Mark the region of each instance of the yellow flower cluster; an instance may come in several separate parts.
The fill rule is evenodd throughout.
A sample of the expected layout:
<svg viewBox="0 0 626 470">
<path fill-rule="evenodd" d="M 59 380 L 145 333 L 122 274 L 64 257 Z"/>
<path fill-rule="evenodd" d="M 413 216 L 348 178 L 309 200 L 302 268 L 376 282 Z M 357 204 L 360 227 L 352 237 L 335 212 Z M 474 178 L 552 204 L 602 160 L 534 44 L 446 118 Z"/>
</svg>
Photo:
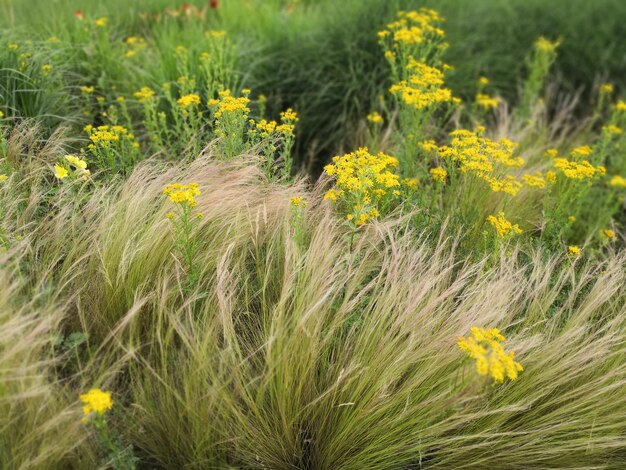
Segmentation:
<svg viewBox="0 0 626 470">
<path fill-rule="evenodd" d="M 297 113 L 293 109 L 289 108 L 287 110 L 280 113 L 281 124 L 277 126 L 276 130 L 280 133 L 285 134 L 293 134 L 295 127 L 295 125 L 299 120 Z"/>
<path fill-rule="evenodd" d="M 591 155 L 593 151 L 591 147 L 587 145 L 586 145 L 574 148 L 571 152 L 571 156 L 575 158 L 582 157 L 587 157 Z"/>
<path fill-rule="evenodd" d="M 281 120 L 281 124 L 279 124 L 275 121 L 270 121 L 263 119 L 257 122 L 252 119 L 249 121 L 250 125 L 255 127 L 250 132 L 251 135 L 257 134 L 262 138 L 267 138 L 276 132 L 277 133 L 287 135 L 293 135 L 295 128 L 295 123 L 299 120 L 296 112 L 290 108 L 285 111 L 280 113 Z"/>
<path fill-rule="evenodd" d="M 147 87 L 143 87 L 138 91 L 133 94 L 133 95 L 139 102 L 143 102 L 152 99 L 155 95 L 155 93 L 151 88 Z"/>
<path fill-rule="evenodd" d="M 485 110 L 488 110 L 497 108 L 501 102 L 501 99 L 498 97 L 493 97 L 482 93 L 476 94 L 476 103 Z"/>
<path fill-rule="evenodd" d="M 290 204 L 294 207 L 306 207 L 309 203 L 303 199 L 305 198 L 298 196 L 300 197 L 291 197 L 290 200 Z"/>
<path fill-rule="evenodd" d="M 176 183 L 166 185 L 163 191 L 164 195 L 168 196 L 169 200 L 174 203 L 193 207 L 197 205 L 196 196 L 201 194 L 197 183 L 184 184 Z"/>
<path fill-rule="evenodd" d="M 614 89 L 614 88 L 613 84 L 609 83 L 604 83 L 603 85 L 602 83 L 599 89 L 600 93 L 605 94 L 609 94 L 613 93 Z"/>
<path fill-rule="evenodd" d="M 626 178 L 625 178 L 621 176 L 617 175 L 612 177 L 609 183 L 612 187 L 626 188 Z"/>
<path fill-rule="evenodd" d="M 522 231 L 518 225 L 519 224 L 513 224 L 506 219 L 504 212 L 500 211 L 497 216 L 491 215 L 487 217 L 487 221 L 495 228 L 497 232 L 500 237 L 504 238 L 510 235 L 518 235 L 522 233 Z"/>
<path fill-rule="evenodd" d="M 101 416 L 113 407 L 113 403 L 110 392 L 105 392 L 99 389 L 91 389 L 85 394 L 80 394 L 80 399 L 83 404 L 83 414 L 87 416 L 93 413 L 99 416 Z"/>
<path fill-rule="evenodd" d="M 88 145 L 92 150 L 95 146 L 106 147 L 110 146 L 112 142 L 116 142 L 122 140 L 134 141 L 135 137 L 134 134 L 129 132 L 127 128 L 117 125 L 110 126 L 108 125 L 103 125 L 96 128 L 88 124 L 84 129 L 89 135 L 92 144 Z M 133 141 L 133 147 L 137 148 L 139 144 Z"/>
<path fill-rule="evenodd" d="M 608 241 L 615 241 L 617 240 L 617 236 L 615 231 L 611 229 L 603 229 L 601 232 L 601 238 Z"/>
<path fill-rule="evenodd" d="M 280 113 L 281 121 L 286 122 L 296 122 L 299 120 L 297 114 L 293 109 L 289 108 L 287 110 Z"/>
<path fill-rule="evenodd" d="M 484 128 L 480 127 L 473 131 L 461 129 L 449 133 L 452 138 L 450 145 L 438 147 L 433 142 L 423 142 L 421 147 L 428 151 L 432 150 L 436 151 L 440 157 L 457 165 L 461 172 L 473 174 L 487 182 L 491 189 L 496 192 L 503 192 L 515 196 L 522 185 L 515 177 L 508 175 L 503 178 L 499 178 L 494 175 L 500 167 L 520 167 L 525 163 L 522 158 L 513 156 L 516 147 L 515 143 L 507 139 L 495 141 L 483 136 Z"/>
<path fill-rule="evenodd" d="M 595 167 L 586 159 L 579 162 L 558 157 L 554 159 L 553 164 L 554 168 L 561 171 L 566 178 L 579 180 L 590 179 L 597 175 L 602 176 L 606 174 L 606 168 L 603 166 L 599 166 Z M 572 150 L 570 155 L 575 159 L 591 155 L 592 149 L 588 146 L 582 146 Z"/>
<path fill-rule="evenodd" d="M 272 120 L 273 121 L 268 121 L 264 119 L 255 123 L 254 119 L 249 122 L 254 125 L 255 125 L 256 129 L 259 133 L 260 137 L 265 138 L 271 135 L 275 131 L 277 126 L 277 122 Z"/>
<path fill-rule="evenodd" d="M 63 158 L 76 168 L 78 169 L 85 170 L 87 167 L 87 163 L 83 160 L 75 156 L 71 155 L 67 155 Z"/>
<path fill-rule="evenodd" d="M 368 113 L 367 119 L 370 123 L 377 124 L 382 124 L 384 121 L 383 117 L 377 112 L 373 112 L 369 114 Z"/>
<path fill-rule="evenodd" d="M 226 31 L 220 30 L 210 30 L 205 33 L 205 37 L 213 39 L 224 39 L 226 36 Z"/>
<path fill-rule="evenodd" d="M 195 106 L 199 105 L 201 101 L 199 96 L 195 94 L 188 94 L 183 96 L 177 100 L 177 103 L 184 108 L 191 106 Z"/>
<path fill-rule="evenodd" d="M 91 174 L 90 170 L 87 167 L 87 161 L 73 155 L 65 155 L 64 158 L 65 162 L 61 162 L 61 164 L 54 164 L 54 176 L 61 181 L 70 175 L 70 171 L 73 167 L 72 177 L 80 177 L 83 179 L 87 179 Z"/>
<path fill-rule="evenodd" d="M 230 90 L 224 90 L 219 92 L 219 99 L 213 99 L 209 100 L 208 105 L 215 109 L 214 114 L 216 118 L 220 118 L 225 113 L 232 113 L 241 112 L 246 114 L 250 112 L 247 104 L 251 101 L 245 96 L 237 98 L 231 95 Z"/>
<path fill-rule="evenodd" d="M 381 152 L 375 155 L 370 154 L 368 148 L 360 148 L 356 151 L 342 156 L 334 156 L 332 164 L 325 166 L 324 170 L 330 176 L 335 178 L 335 186 L 325 194 L 323 199 L 342 202 L 346 211 L 346 219 L 358 226 L 365 224 L 368 220 L 379 215 L 378 206 L 384 200 L 395 199 L 401 192 L 397 189 L 400 185 L 399 178 L 392 170 L 398 166 L 398 159 Z"/>
<path fill-rule="evenodd" d="M 136 36 L 128 36 L 124 41 L 127 50 L 124 54 L 124 58 L 131 58 L 135 56 L 139 52 L 147 47 L 147 42 L 143 38 Z"/>
<path fill-rule="evenodd" d="M 404 103 L 419 110 L 443 103 L 451 102 L 455 103 L 459 101 L 453 97 L 450 89 L 443 87 L 444 83 L 444 73 L 439 69 L 417 61 L 411 58 L 407 66 L 410 76 L 408 80 L 403 80 L 398 83 L 391 86 L 390 91 L 394 95 L 399 96 Z"/>
<path fill-rule="evenodd" d="M 448 173 L 447 172 L 444 168 L 440 167 L 436 167 L 429 170 L 432 179 L 435 181 L 442 182 L 440 183 L 445 184 Z"/>
<path fill-rule="evenodd" d="M 391 37 L 395 43 L 405 45 L 411 45 L 420 44 L 432 38 L 442 38 L 446 35 L 443 30 L 437 26 L 445 20 L 434 10 L 426 8 L 422 8 L 416 11 L 398 12 L 398 20 L 388 24 L 387 29 L 378 33 L 380 39 Z"/>
<path fill-rule="evenodd" d="M 493 192 L 502 192 L 514 196 L 518 193 L 522 186 L 522 185 L 513 175 L 507 175 L 503 178 L 499 179 L 489 176 L 485 176 L 482 178 L 486 181 Z"/>
<path fill-rule="evenodd" d="M 534 175 L 526 174 L 521 177 L 526 186 L 540 189 L 544 189 L 547 184 L 546 178 L 539 172 Z"/>
<path fill-rule="evenodd" d="M 479 375 L 489 375 L 497 382 L 503 382 L 505 378 L 512 380 L 517 380 L 519 373 L 524 370 L 520 363 L 515 361 L 515 355 L 512 351 L 507 353 L 500 342 L 506 341 L 504 337 L 497 328 L 486 329 L 477 327 L 471 327 L 471 336 L 467 337 L 461 337 L 457 340 L 457 344 L 461 350 L 465 352 L 470 358 L 476 360 L 476 369 Z"/>
<path fill-rule="evenodd" d="M 619 135 L 623 132 L 621 128 L 613 124 L 608 124 L 610 125 L 603 126 L 602 129 L 603 132 L 609 135 Z"/>
<path fill-rule="evenodd" d="M 568 250 L 567 254 L 572 257 L 577 257 L 579 256 L 581 251 L 580 247 L 579 247 L 575 245 L 570 245 L 572 246 L 568 246 Z"/>
<path fill-rule="evenodd" d="M 548 52 L 552 53 L 557 49 L 560 44 L 560 40 L 551 41 L 542 36 L 536 40 L 534 45 L 536 50 L 543 52 Z"/>
</svg>

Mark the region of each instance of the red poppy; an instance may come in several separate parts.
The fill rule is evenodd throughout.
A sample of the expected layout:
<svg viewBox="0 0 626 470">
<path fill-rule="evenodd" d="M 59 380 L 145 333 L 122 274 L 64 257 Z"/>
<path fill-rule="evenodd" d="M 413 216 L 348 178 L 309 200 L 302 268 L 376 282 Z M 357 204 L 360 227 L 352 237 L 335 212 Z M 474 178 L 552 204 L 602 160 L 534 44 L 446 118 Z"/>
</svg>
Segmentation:
<svg viewBox="0 0 626 470">
<path fill-rule="evenodd" d="M 81 10 L 75 10 L 74 13 L 75 18 L 79 20 L 83 20 L 84 18 L 83 14 Z"/>
<path fill-rule="evenodd" d="M 209 6 L 213 9 L 217 9 L 219 2 L 218 0 L 210 0 L 209 2 Z"/>
</svg>

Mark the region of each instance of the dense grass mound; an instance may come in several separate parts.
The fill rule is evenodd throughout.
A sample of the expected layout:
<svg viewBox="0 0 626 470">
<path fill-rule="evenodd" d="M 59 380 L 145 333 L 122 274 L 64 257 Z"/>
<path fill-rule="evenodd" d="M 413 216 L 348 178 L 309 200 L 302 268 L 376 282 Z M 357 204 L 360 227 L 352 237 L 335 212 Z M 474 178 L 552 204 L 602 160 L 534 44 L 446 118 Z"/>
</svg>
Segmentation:
<svg viewBox="0 0 626 470">
<path fill-rule="evenodd" d="M 3 467 L 15 468 L 39 461 L 44 468 L 94 467 L 76 407 L 69 409 L 73 389 L 96 384 L 113 392 L 115 403 L 109 421 L 145 464 L 162 468 L 412 468 L 418 465 L 435 468 L 552 466 L 575 468 L 625 464 L 625 409 L 620 403 L 626 388 L 626 323 L 624 258 L 614 255 L 601 264 L 579 269 L 534 255 L 532 264 L 524 267 L 505 257 L 488 267 L 483 263 L 459 263 L 455 258 L 455 234 L 444 234 L 434 250 L 405 228 L 403 220 L 371 225 L 351 252 L 343 232 L 323 205 L 300 185 L 285 187 L 268 186 L 252 163 L 222 164 L 200 158 L 189 168 L 163 170 L 152 162 L 145 163 L 120 187 L 98 190 L 78 213 L 73 195 L 66 195 L 49 219 L 3 258 L 2 358 L 3 390 Z M 161 188 L 173 179 L 193 176 L 203 190 L 196 209 L 204 215 L 195 235 L 201 248 L 195 261 L 202 269 L 193 290 L 181 288 L 178 262 L 173 256 Z M 474 325 L 499 326 L 524 369 L 517 381 L 497 387 L 475 373 L 454 342 Z M 288 199 L 295 195 L 305 196 L 311 204 L 296 214 Z M 46 413 L 22 412 L 36 402 Z M 62 337 L 51 344 L 57 325 L 64 325 Z M 85 331 L 84 341 L 72 342 L 78 331 Z M 24 430 L 17 435 L 6 428 Z"/>
</svg>

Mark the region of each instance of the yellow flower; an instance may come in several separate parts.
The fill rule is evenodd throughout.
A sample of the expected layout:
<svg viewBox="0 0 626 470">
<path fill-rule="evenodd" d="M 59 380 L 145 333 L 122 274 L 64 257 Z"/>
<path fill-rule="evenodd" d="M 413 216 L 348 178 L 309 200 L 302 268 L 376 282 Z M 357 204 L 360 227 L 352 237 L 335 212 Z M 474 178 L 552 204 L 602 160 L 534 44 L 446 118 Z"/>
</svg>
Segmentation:
<svg viewBox="0 0 626 470">
<path fill-rule="evenodd" d="M 446 170 L 442 167 L 437 167 L 429 170 L 431 177 L 434 181 L 436 181 L 440 182 L 445 185 L 447 176 L 448 174 Z"/>
<path fill-rule="evenodd" d="M 626 102 L 622 100 L 618 100 L 616 104 L 615 105 L 615 110 L 619 112 L 623 112 L 626 111 Z"/>
<path fill-rule="evenodd" d="M 52 70 L 52 65 L 50 64 L 44 64 L 42 67 L 42 72 L 44 75 L 45 76 L 49 74 Z"/>
<path fill-rule="evenodd" d="M 517 144 L 507 139 L 495 141 L 483 136 L 485 129 L 480 127 L 474 131 L 459 129 L 450 133 L 452 139 L 449 146 L 435 147 L 441 159 L 451 161 L 463 174 L 468 173 L 486 182 L 494 192 L 503 192 L 515 196 L 523 185 L 515 177 L 510 175 L 500 178 L 495 177 L 503 167 L 521 167 L 525 161 L 520 157 L 515 157 L 514 154 Z M 431 144 L 427 143 L 429 149 Z M 425 148 L 424 143 L 421 148 Z"/>
<path fill-rule="evenodd" d="M 497 216 L 491 215 L 487 217 L 487 221 L 495 228 L 499 236 L 503 238 L 512 235 L 518 235 L 522 233 L 522 231 L 517 224 L 513 224 L 505 218 L 504 212 L 500 211 Z"/>
<path fill-rule="evenodd" d="M 546 187 L 546 181 L 544 177 L 539 172 L 534 175 L 526 174 L 522 176 L 522 179 L 527 186 L 542 189 Z"/>
<path fill-rule="evenodd" d="M 396 60 L 396 57 L 394 53 L 390 51 L 385 51 L 384 56 L 388 61 L 393 62 Z"/>
<path fill-rule="evenodd" d="M 324 200 L 327 200 L 336 201 L 338 196 L 342 193 L 340 192 L 332 189 L 328 191 L 327 192 L 324 196 Z"/>
<path fill-rule="evenodd" d="M 54 173 L 55 177 L 62 180 L 68 176 L 68 170 L 62 166 L 55 164 L 54 167 Z"/>
<path fill-rule="evenodd" d="M 384 44 L 390 37 L 395 47 L 399 45 L 406 47 L 421 44 L 428 40 L 442 39 L 445 35 L 444 31 L 437 26 L 443 22 L 443 18 L 435 11 L 427 8 L 422 8 L 418 10 L 406 12 L 402 11 L 398 13 L 398 20 L 387 25 L 387 29 L 378 33 L 379 40 Z"/>
<path fill-rule="evenodd" d="M 280 113 L 280 117 L 282 122 L 298 122 L 298 115 L 293 109 L 289 108 L 288 109 Z"/>
<path fill-rule="evenodd" d="M 419 143 L 419 145 L 424 151 L 428 153 L 433 151 L 438 150 L 438 146 L 434 140 L 427 140 Z"/>
<path fill-rule="evenodd" d="M 554 148 L 550 148 L 545 151 L 545 155 L 549 157 L 554 158 L 558 155 L 558 150 Z"/>
<path fill-rule="evenodd" d="M 622 188 L 626 188 L 626 178 L 622 177 L 623 176 L 616 175 L 611 178 L 610 183 L 609 181 L 610 186 Z"/>
<path fill-rule="evenodd" d="M 432 107 L 439 104 L 453 102 L 453 97 L 450 89 L 443 87 L 444 83 L 444 73 L 439 69 L 417 61 L 411 57 L 407 69 L 411 74 L 407 80 L 403 80 L 396 84 L 392 85 L 389 91 L 396 96 L 407 105 L 418 110 Z"/>
<path fill-rule="evenodd" d="M 94 92 L 95 88 L 92 86 L 82 86 L 80 89 L 82 93 L 87 94 L 91 94 Z"/>
<path fill-rule="evenodd" d="M 487 176 L 483 176 L 483 178 L 489 185 L 493 192 L 502 192 L 514 196 L 518 193 L 522 186 L 522 185 L 514 176 L 508 175 L 502 179 L 498 179 Z"/>
<path fill-rule="evenodd" d="M 201 194 L 197 183 L 184 184 L 176 183 L 166 185 L 163 191 L 164 195 L 168 196 L 171 202 L 192 207 L 196 206 L 197 202 L 195 198 L 196 196 Z"/>
<path fill-rule="evenodd" d="M 417 178 L 406 178 L 401 181 L 402 184 L 411 189 L 416 189 L 418 185 L 418 181 Z"/>
<path fill-rule="evenodd" d="M 207 37 L 210 37 L 214 39 L 221 39 L 225 38 L 226 34 L 226 32 L 221 30 L 212 30 L 207 32 Z"/>
<path fill-rule="evenodd" d="M 8 49 L 13 50 L 14 50 L 18 49 L 19 45 L 15 43 L 12 43 L 8 44 Z"/>
<path fill-rule="evenodd" d="M 101 416 L 113 407 L 113 403 L 110 392 L 105 392 L 99 389 L 91 389 L 85 394 L 80 394 L 80 399 L 83 403 L 83 413 L 86 417 L 92 413 Z"/>
<path fill-rule="evenodd" d="M 201 101 L 199 96 L 195 94 L 189 94 L 184 96 L 183 96 L 177 100 L 177 103 L 181 106 L 185 108 L 194 105 L 199 105 Z"/>
<path fill-rule="evenodd" d="M 494 109 L 498 107 L 501 101 L 500 97 L 492 97 L 488 95 L 480 93 L 476 95 L 476 103 L 480 106 L 485 110 Z"/>
<path fill-rule="evenodd" d="M 543 52 L 554 52 L 560 44 L 560 40 L 551 41 L 542 36 L 536 40 L 535 45 L 536 50 Z"/>
<path fill-rule="evenodd" d="M 367 120 L 370 122 L 374 124 L 380 124 L 384 122 L 384 120 L 382 116 L 377 112 L 373 112 L 369 114 L 368 113 Z"/>
<path fill-rule="evenodd" d="M 106 17 L 102 17 L 95 20 L 95 25 L 98 27 L 106 27 L 108 23 L 108 18 Z"/>
<path fill-rule="evenodd" d="M 602 127 L 602 131 L 610 135 L 618 135 L 622 133 L 622 129 L 615 125 L 611 124 Z"/>
<path fill-rule="evenodd" d="M 224 90 L 219 93 L 219 99 L 209 99 L 208 105 L 213 109 L 215 118 L 221 118 L 224 114 L 237 113 L 242 113 L 246 115 L 251 111 L 246 105 L 251 101 L 246 97 L 241 97 L 237 98 L 232 96 L 230 90 Z"/>
<path fill-rule="evenodd" d="M 398 164 L 398 160 L 381 152 L 375 155 L 370 154 L 368 148 L 360 148 L 354 152 L 333 158 L 331 163 L 324 168 L 324 172 L 335 179 L 335 186 L 325 194 L 324 199 L 335 201 L 339 199 L 341 203 L 339 207 L 346 210 L 346 218 L 354 222 L 356 226 L 362 225 L 370 219 L 378 216 L 378 204 L 384 201 L 385 203 L 393 201 L 400 193 L 396 190 L 400 185 L 399 176 L 392 171 Z"/>
<path fill-rule="evenodd" d="M 615 241 L 617 240 L 617 236 L 614 230 L 610 229 L 605 229 L 601 231 L 601 236 L 602 238 L 607 240 L 608 241 Z"/>
<path fill-rule="evenodd" d="M 3 182 L 7 180 L 8 178 L 9 177 L 5 174 L 0 174 L 0 182 Z"/>
<path fill-rule="evenodd" d="M 609 83 L 605 83 L 600 86 L 600 93 L 605 94 L 609 94 L 613 93 L 614 89 L 614 88 L 613 84 Z"/>
<path fill-rule="evenodd" d="M 586 145 L 574 148 L 571 152 L 571 156 L 574 157 L 586 157 L 591 155 L 592 153 L 592 148 L 587 145 Z"/>
<path fill-rule="evenodd" d="M 554 167 L 562 171 L 567 178 L 580 180 L 593 178 L 597 174 L 601 174 L 605 171 L 603 167 L 593 167 L 586 159 L 579 163 L 577 162 L 570 161 L 564 158 L 554 158 Z"/>
<path fill-rule="evenodd" d="M 155 93 L 151 88 L 147 87 L 143 87 L 138 91 L 136 92 L 132 95 L 136 98 L 141 102 L 143 102 L 151 99 L 154 97 Z"/>
<path fill-rule="evenodd" d="M 485 86 L 489 85 L 490 81 L 487 77 L 483 76 L 480 76 L 478 80 L 478 84 L 481 86 Z"/>
<path fill-rule="evenodd" d="M 290 200 L 291 205 L 294 207 L 301 207 L 299 206 L 306 207 L 308 204 L 309 203 L 303 199 L 305 198 L 301 197 L 291 197 Z"/>
<path fill-rule="evenodd" d="M 87 163 L 83 160 L 79 158 L 72 155 L 66 155 L 64 158 L 71 164 L 80 169 L 86 169 L 87 167 Z"/>
<path fill-rule="evenodd" d="M 579 247 L 575 245 L 570 245 L 572 246 L 568 246 L 568 255 L 573 257 L 577 257 L 579 256 L 581 251 L 580 247 Z"/>
<path fill-rule="evenodd" d="M 514 360 L 515 356 L 514 352 L 506 352 L 501 344 L 505 339 L 497 328 L 485 329 L 477 327 L 471 327 L 471 336 L 458 338 L 457 343 L 458 347 L 470 357 L 476 361 L 476 369 L 479 375 L 489 375 L 497 382 L 503 382 L 505 378 L 512 380 L 516 380 L 519 374 L 523 369 L 522 365 Z"/>
<path fill-rule="evenodd" d="M 576 216 L 572 215 L 571 215 L 569 216 L 568 217 L 568 223 L 572 224 L 577 220 Z"/>
</svg>

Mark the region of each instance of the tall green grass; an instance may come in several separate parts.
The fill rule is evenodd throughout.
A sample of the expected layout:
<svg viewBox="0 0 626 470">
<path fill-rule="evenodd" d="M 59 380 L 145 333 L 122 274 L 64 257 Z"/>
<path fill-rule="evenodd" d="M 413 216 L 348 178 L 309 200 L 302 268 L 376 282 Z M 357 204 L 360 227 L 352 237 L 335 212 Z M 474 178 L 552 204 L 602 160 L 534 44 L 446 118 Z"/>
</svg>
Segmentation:
<svg viewBox="0 0 626 470">
<path fill-rule="evenodd" d="M 555 70 L 563 91 L 591 96 L 593 82 L 602 79 L 614 81 L 622 91 L 626 65 L 619 53 L 619 45 L 625 34 L 622 27 L 626 12 L 626 5 L 618 0 L 576 1 L 560 0 L 547 3 L 539 0 L 524 1 L 482 0 L 469 4 L 452 0 L 429 2 L 414 0 L 396 0 L 389 2 L 351 0 L 340 2 L 321 0 L 294 3 L 284 0 L 243 2 L 239 1 L 222 2 L 216 11 L 209 10 L 200 25 L 172 20 L 166 31 L 159 27 L 154 28 L 141 19 L 139 12 L 162 13 L 165 8 L 178 8 L 180 4 L 159 0 L 139 3 L 114 1 L 86 4 L 78 0 L 16 1 L 5 3 L 3 22 L 14 31 L 30 34 L 35 31 L 44 38 L 52 34 L 62 36 L 79 27 L 71 14 L 76 8 L 93 17 L 107 15 L 111 17 L 118 40 L 129 34 L 153 35 L 160 47 L 194 44 L 202 28 L 223 28 L 235 34 L 241 50 L 240 70 L 245 85 L 271 96 L 270 107 L 275 113 L 287 106 L 295 106 L 302 116 L 298 153 L 302 164 L 317 173 L 327 154 L 355 143 L 354 130 L 388 87 L 386 66 L 374 34 L 401 8 L 408 9 L 426 5 L 435 6 L 448 20 L 447 31 L 451 46 L 445 59 L 457 68 L 451 79 L 452 88 L 465 99 L 474 96 L 477 76 L 489 75 L 497 89 L 508 99 L 515 100 L 518 93 L 518 79 L 525 74 L 524 59 L 534 40 L 541 35 L 564 38 Z M 108 76 L 113 70 L 100 68 L 99 59 L 89 58 L 87 66 L 74 71 L 76 80 L 98 80 L 103 75 L 131 89 L 163 76 L 155 70 L 160 62 L 144 61 L 140 69 L 118 70 L 119 75 Z M 188 3 L 204 7 L 206 2 L 198 0 Z M 581 109 L 586 107 L 587 99 L 580 101 Z"/>
</svg>

